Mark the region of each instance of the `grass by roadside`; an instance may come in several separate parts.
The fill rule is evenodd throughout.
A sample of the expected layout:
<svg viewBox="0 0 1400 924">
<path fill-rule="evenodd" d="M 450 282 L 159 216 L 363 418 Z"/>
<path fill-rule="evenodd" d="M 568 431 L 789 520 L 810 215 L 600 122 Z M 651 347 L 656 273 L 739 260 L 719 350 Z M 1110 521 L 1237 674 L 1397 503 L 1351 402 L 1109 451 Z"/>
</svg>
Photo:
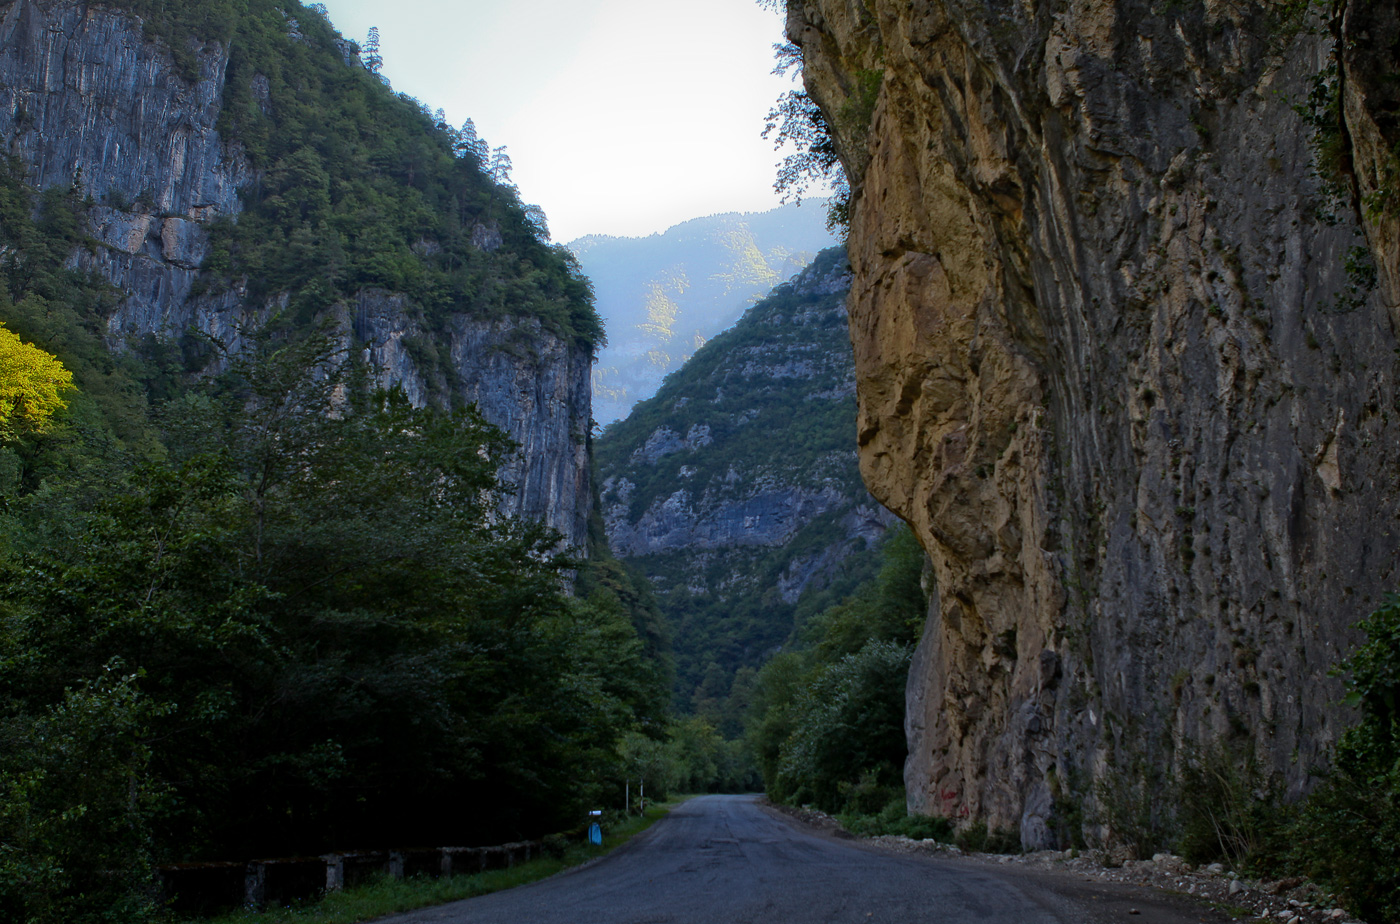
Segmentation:
<svg viewBox="0 0 1400 924">
<path fill-rule="evenodd" d="M 354 924 L 391 914 L 468 898 L 518 886 L 544 878 L 604 855 L 651 825 L 688 797 L 677 798 L 648 807 L 644 816 L 630 816 L 605 831 L 602 847 L 584 843 L 571 843 L 560 857 L 544 856 L 508 869 L 436 879 L 418 877 L 402 880 L 383 878 L 362 886 L 330 894 L 318 901 L 301 903 L 288 907 L 270 908 L 262 912 L 238 911 L 212 918 L 196 919 L 189 924 Z"/>
</svg>

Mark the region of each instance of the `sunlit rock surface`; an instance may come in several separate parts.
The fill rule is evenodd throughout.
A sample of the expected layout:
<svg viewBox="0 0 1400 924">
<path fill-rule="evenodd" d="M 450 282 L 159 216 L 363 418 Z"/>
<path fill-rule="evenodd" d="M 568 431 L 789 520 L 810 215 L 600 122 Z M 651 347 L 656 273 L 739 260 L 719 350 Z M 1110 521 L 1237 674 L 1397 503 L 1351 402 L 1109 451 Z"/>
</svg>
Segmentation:
<svg viewBox="0 0 1400 924">
<path fill-rule="evenodd" d="M 1151 803 L 1190 748 L 1221 739 L 1240 754 L 1249 748 L 1297 794 L 1348 718 L 1328 669 L 1358 639 L 1349 627 L 1396 586 L 1400 406 L 1396 398 L 1396 212 L 1376 197 L 1394 175 L 1396 39 L 1394 5 L 1349 2 L 1339 22 L 1288 22 L 1284 4 L 1215 0 L 1203 4 L 1113 0 L 1007 3 L 1000 0 L 793 0 L 787 33 L 802 48 L 807 88 L 826 113 L 854 186 L 850 246 L 861 468 L 872 493 L 914 526 L 933 562 L 938 592 L 909 683 L 907 784 L 912 809 L 1018 829 L 1027 848 L 1063 840 L 1068 806 L 1093 804 L 1098 780 Z M 1340 47 L 1345 50 L 1343 169 L 1331 193 L 1316 178 L 1314 133 L 1298 111 Z"/>
</svg>

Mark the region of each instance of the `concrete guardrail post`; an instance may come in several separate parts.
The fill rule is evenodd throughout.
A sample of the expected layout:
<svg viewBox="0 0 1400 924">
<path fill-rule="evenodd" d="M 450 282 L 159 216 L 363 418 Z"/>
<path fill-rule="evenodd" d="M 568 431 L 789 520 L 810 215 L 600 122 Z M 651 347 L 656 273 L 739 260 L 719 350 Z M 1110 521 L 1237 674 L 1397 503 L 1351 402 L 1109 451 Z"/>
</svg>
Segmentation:
<svg viewBox="0 0 1400 924">
<path fill-rule="evenodd" d="M 253 911 L 260 911 L 265 903 L 266 893 L 266 864 L 259 862 L 250 862 L 245 873 L 244 907 Z"/>
<path fill-rule="evenodd" d="M 345 861 L 343 855 L 332 854 L 321 856 L 326 864 L 325 892 L 329 893 L 343 890 L 345 883 Z"/>
</svg>

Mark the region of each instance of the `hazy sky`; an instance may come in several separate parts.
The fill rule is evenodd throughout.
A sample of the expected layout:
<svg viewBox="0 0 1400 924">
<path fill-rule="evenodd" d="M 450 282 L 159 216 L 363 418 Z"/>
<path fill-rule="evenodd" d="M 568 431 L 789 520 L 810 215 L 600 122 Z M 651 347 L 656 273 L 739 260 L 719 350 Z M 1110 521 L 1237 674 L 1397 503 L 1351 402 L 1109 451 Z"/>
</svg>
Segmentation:
<svg viewBox="0 0 1400 924">
<path fill-rule="evenodd" d="M 749 0 L 339 0 L 324 0 L 339 31 L 362 44 L 370 26 L 379 27 L 385 74 L 397 90 L 417 97 L 432 109 L 443 108 L 454 126 L 471 117 L 489 145 L 506 145 L 523 200 L 545 208 L 554 240 L 564 242 L 592 233 L 641 237 L 687 219 L 723 211 L 762 211 L 780 204 L 771 187 L 778 153 L 760 136 L 768 110 L 792 82 L 772 75 L 772 45 L 783 39 L 780 15 Z"/>
</svg>

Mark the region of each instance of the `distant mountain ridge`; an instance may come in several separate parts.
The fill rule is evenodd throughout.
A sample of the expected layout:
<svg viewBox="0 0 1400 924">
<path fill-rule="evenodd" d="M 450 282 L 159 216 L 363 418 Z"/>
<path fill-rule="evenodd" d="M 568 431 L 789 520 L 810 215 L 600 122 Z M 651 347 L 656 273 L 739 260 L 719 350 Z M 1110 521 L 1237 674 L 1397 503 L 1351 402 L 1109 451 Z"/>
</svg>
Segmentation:
<svg viewBox="0 0 1400 924">
<path fill-rule="evenodd" d="M 606 326 L 609 341 L 593 370 L 593 417 L 604 426 L 626 415 L 635 403 L 655 394 L 666 374 L 679 367 L 704 342 L 735 323 L 746 307 L 803 268 L 817 252 L 834 244 L 822 202 L 813 200 L 800 207 L 791 205 L 760 213 L 726 213 L 693 219 L 643 239 L 590 235 L 567 244 L 594 285 L 597 308 Z"/>
</svg>

